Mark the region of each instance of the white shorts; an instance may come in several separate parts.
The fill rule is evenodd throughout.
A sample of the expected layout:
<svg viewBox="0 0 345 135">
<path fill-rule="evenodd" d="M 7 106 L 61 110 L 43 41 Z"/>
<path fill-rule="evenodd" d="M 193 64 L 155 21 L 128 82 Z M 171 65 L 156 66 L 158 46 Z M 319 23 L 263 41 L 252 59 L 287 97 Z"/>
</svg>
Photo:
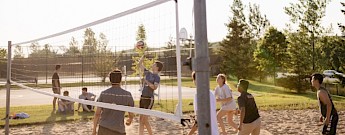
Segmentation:
<svg viewBox="0 0 345 135">
<path fill-rule="evenodd" d="M 234 100 L 233 100 L 230 102 L 226 103 L 221 106 L 221 110 L 226 110 L 227 111 L 232 110 L 236 110 L 236 104 Z"/>
</svg>

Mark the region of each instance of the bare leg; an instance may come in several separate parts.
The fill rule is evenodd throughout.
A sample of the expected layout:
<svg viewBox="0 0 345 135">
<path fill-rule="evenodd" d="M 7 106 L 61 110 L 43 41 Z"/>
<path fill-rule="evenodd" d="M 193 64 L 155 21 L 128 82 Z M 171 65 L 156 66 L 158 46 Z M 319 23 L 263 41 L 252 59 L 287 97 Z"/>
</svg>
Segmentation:
<svg viewBox="0 0 345 135">
<path fill-rule="evenodd" d="M 227 113 L 227 116 L 228 124 L 235 129 L 235 131 L 239 130 L 236 128 L 238 127 L 237 124 L 234 123 L 233 118 L 233 114 L 237 112 L 233 111 L 231 111 Z"/>
<path fill-rule="evenodd" d="M 63 112 L 64 110 L 65 112 L 65 105 L 64 107 L 63 103 L 60 102 L 62 101 L 58 101 L 58 106 L 59 110 Z"/>
<path fill-rule="evenodd" d="M 88 112 L 90 112 L 90 109 L 86 106 L 88 105 L 82 104 L 83 109 L 87 111 Z"/>
<path fill-rule="evenodd" d="M 143 116 L 144 118 L 144 126 L 145 126 L 147 130 L 149 135 L 152 135 L 152 130 L 150 124 L 148 120 L 148 116 Z"/>
<path fill-rule="evenodd" d="M 144 129 L 144 124 L 143 115 L 140 115 L 139 126 L 139 135 L 143 135 Z"/>
<path fill-rule="evenodd" d="M 190 135 L 194 134 L 197 129 L 197 124 L 194 124 L 189 133 L 187 134 Z"/>
<path fill-rule="evenodd" d="M 224 116 L 228 113 L 227 112 L 223 110 L 219 110 L 221 111 L 218 111 L 217 115 L 217 119 L 220 127 L 221 127 L 222 133 L 220 134 L 224 134 L 222 135 L 226 134 L 226 132 L 224 124 L 222 118 Z"/>
<path fill-rule="evenodd" d="M 55 112 L 56 108 L 56 102 L 57 98 L 55 97 L 54 96 L 53 103 L 53 109 Z"/>
</svg>

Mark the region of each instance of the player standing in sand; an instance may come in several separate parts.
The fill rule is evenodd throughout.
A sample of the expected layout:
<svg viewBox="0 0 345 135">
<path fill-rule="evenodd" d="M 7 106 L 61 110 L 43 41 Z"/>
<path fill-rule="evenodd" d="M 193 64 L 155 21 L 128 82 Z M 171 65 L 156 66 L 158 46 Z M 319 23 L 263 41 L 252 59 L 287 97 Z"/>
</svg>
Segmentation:
<svg viewBox="0 0 345 135">
<path fill-rule="evenodd" d="M 162 69 L 163 68 L 163 64 L 161 62 L 157 61 L 151 66 L 152 71 L 147 70 L 143 63 L 145 54 L 140 59 L 138 63 L 139 67 L 140 73 L 144 73 L 144 84 L 141 97 L 140 100 L 140 108 L 148 109 L 152 109 L 154 101 L 154 89 L 155 91 L 158 87 L 160 82 L 160 78 L 159 73 Z M 148 116 L 144 115 L 140 115 L 139 134 L 140 135 L 141 135 L 145 132 L 144 131 L 145 126 L 147 130 L 150 135 L 152 135 L 152 130 L 149 122 L 148 121 Z M 139 44 L 137 44 L 137 46 L 139 45 L 139 47 L 144 45 L 145 44 L 141 43 Z M 142 50 L 143 47 L 141 47 Z M 141 42 L 143 41 L 138 41 Z"/>
<path fill-rule="evenodd" d="M 338 114 L 336 109 L 335 108 L 328 90 L 321 86 L 321 85 L 323 81 L 323 75 L 317 73 L 312 75 L 312 81 L 311 79 L 312 86 L 316 88 L 317 90 L 317 97 L 321 114 L 320 121 L 321 122 L 323 122 L 323 125 L 322 134 L 327 135 L 335 135 L 336 133 L 336 129 L 338 122 Z"/>
<path fill-rule="evenodd" d="M 109 109 L 105 108 L 97 107 L 94 117 L 93 130 L 92 135 L 122 135 L 126 134 L 126 132 L 124 122 L 124 118 L 125 112 L 123 111 Z M 100 102 L 121 105 L 134 107 L 134 101 L 132 96 L 131 93 L 121 88 L 120 84 L 121 82 L 122 74 L 120 70 L 115 70 L 110 73 L 109 78 L 110 81 L 112 86 L 106 90 L 102 91 L 97 101 Z M 128 112 L 128 118 L 126 122 L 127 126 L 131 124 L 134 116 L 134 114 L 130 112 Z M 97 130 L 97 125 L 98 127 L 98 133 Z"/>
<path fill-rule="evenodd" d="M 257 106 L 255 101 L 254 96 L 247 92 L 248 86 L 249 86 L 249 82 L 247 80 L 241 79 L 238 84 L 237 87 L 238 91 L 242 94 L 238 97 L 238 104 L 240 111 L 240 120 L 238 130 L 239 130 L 238 135 L 247 135 L 251 134 L 252 135 L 259 135 L 260 133 L 261 120 L 259 115 Z"/>
<path fill-rule="evenodd" d="M 61 92 L 61 89 L 59 77 L 58 71 L 60 70 L 61 66 L 62 65 L 56 65 L 55 67 L 55 71 L 52 77 L 52 89 L 54 94 L 59 94 L 60 96 Z M 57 99 L 55 96 L 53 99 L 53 111 L 57 110 L 56 109 L 56 105 Z"/>
<path fill-rule="evenodd" d="M 217 122 L 216 109 L 216 100 L 214 94 L 210 91 L 209 90 L 210 102 L 210 113 L 211 131 L 211 135 L 219 135 Z M 195 115 L 197 118 L 197 109 L 198 111 L 197 102 L 198 102 L 197 98 L 197 94 L 195 94 L 194 101 L 193 100 L 194 110 Z M 198 126 L 197 122 L 196 120 L 190 131 L 188 134 L 188 135 L 192 135 L 197 130 Z M 195 85 L 196 85 L 196 74 L 193 70 L 192 74 L 192 78 Z"/>
<path fill-rule="evenodd" d="M 233 114 L 237 113 L 236 112 L 236 102 L 233 97 L 232 92 L 232 91 L 226 82 L 226 75 L 224 74 L 218 74 L 216 81 L 218 85 L 215 89 L 215 91 L 216 101 L 221 103 L 221 108 L 217 113 L 217 120 L 222 131 L 221 135 L 222 134 L 226 134 L 226 132 L 224 124 L 222 119 L 226 114 L 227 116 L 228 124 L 235 129 L 236 133 L 237 132 L 237 128 L 238 126 L 234 123 L 233 118 Z"/>
</svg>

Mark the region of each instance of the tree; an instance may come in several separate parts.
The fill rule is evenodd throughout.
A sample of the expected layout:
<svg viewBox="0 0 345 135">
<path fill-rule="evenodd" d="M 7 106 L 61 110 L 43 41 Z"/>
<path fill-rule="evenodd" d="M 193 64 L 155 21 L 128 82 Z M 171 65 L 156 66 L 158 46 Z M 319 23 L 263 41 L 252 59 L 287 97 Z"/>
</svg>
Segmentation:
<svg viewBox="0 0 345 135">
<path fill-rule="evenodd" d="M 139 66 L 138 64 L 139 60 L 145 53 L 148 49 L 148 46 L 146 42 L 146 32 L 145 28 L 143 24 L 140 24 L 138 27 L 136 39 L 136 42 L 141 41 L 143 41 L 145 44 L 144 48 L 140 49 L 139 49 L 135 47 L 135 52 L 139 55 L 135 56 L 132 56 L 133 63 L 132 64 L 132 68 L 134 71 L 133 76 L 138 75 L 142 76 L 143 74 L 142 72 L 140 75 L 139 70 Z M 143 63 L 145 67 L 151 67 L 153 64 L 158 58 L 158 56 L 154 54 L 147 54 L 147 55 L 144 59 Z M 146 57 L 152 57 L 152 59 L 151 60 Z"/>
<path fill-rule="evenodd" d="M 249 13 L 248 17 L 249 23 L 250 33 L 251 41 L 250 39 L 251 47 L 251 53 L 254 54 L 254 52 L 257 47 L 258 41 L 261 37 L 270 24 L 269 20 L 266 17 L 266 15 L 262 15 L 260 11 L 259 5 L 249 3 Z M 259 68 L 254 68 L 259 66 L 259 63 L 251 59 L 250 66 L 253 73 L 259 76 L 259 78 L 260 82 L 263 78 L 267 76 L 267 74 L 261 70 L 257 69 Z"/>
<path fill-rule="evenodd" d="M 338 23 L 338 25 L 342 32 L 345 33 L 345 28 L 344 24 Z M 340 2 L 343 7 L 345 8 L 345 3 L 344 2 Z M 342 9 L 341 11 L 345 16 L 345 9 Z M 345 36 L 344 34 L 343 36 Z"/>
<path fill-rule="evenodd" d="M 260 11 L 260 7 L 258 5 L 254 4 L 252 6 L 249 2 L 249 25 L 251 30 L 252 38 L 255 40 L 259 39 L 260 37 L 270 25 L 270 23 L 266 16 L 267 15 L 262 15 Z"/>
<path fill-rule="evenodd" d="M 56 52 L 53 48 L 52 50 L 52 46 L 48 44 L 45 44 L 42 49 L 39 48 L 41 48 L 39 44 L 40 43 L 35 42 L 33 43 L 31 43 L 30 48 L 31 50 L 31 54 L 30 52 L 29 57 L 55 57 L 57 54 L 57 50 Z"/>
<path fill-rule="evenodd" d="M 69 43 L 69 48 L 63 51 L 65 52 L 64 54 L 68 56 L 74 56 L 80 54 L 81 52 L 78 47 L 78 41 L 76 41 L 74 37 L 72 37 L 70 42 Z"/>
<path fill-rule="evenodd" d="M 7 50 L 3 48 L 0 48 L 0 57 L 1 59 L 6 58 L 7 58 Z"/>
<path fill-rule="evenodd" d="M 284 34 L 273 27 L 270 27 L 263 38 L 259 41 L 256 49 L 254 53 L 254 61 L 258 63 L 257 69 L 262 72 L 267 74 L 268 75 L 272 75 L 274 76 L 274 80 L 275 82 L 276 71 L 277 73 L 277 68 L 282 69 L 288 56 L 287 52 L 287 43 L 286 38 Z"/>
<path fill-rule="evenodd" d="M 344 56 L 345 52 L 345 28 L 344 24 L 342 24 L 338 23 L 339 26 L 341 30 L 343 35 L 342 34 L 343 38 L 338 38 L 338 44 L 339 42 L 338 46 L 336 46 L 332 52 L 331 58 L 332 56 L 331 62 L 332 60 L 332 64 L 334 67 L 338 67 L 338 71 L 339 70 L 342 70 L 340 71 L 345 72 L 345 54 Z M 344 9 L 341 10 L 341 11 L 344 15 L 345 17 L 345 3 L 343 2 L 341 2 L 341 6 L 342 5 Z M 336 62 L 337 60 L 335 59 L 338 59 L 340 64 L 338 65 L 340 66 L 337 66 Z"/>
<path fill-rule="evenodd" d="M 287 83 L 292 83 L 290 84 L 295 86 L 291 87 L 299 93 L 302 93 L 307 90 L 308 86 L 304 81 L 306 75 L 310 75 L 312 70 L 311 64 L 312 64 L 311 56 L 312 52 L 312 50 L 309 45 L 308 47 L 309 41 L 305 38 L 308 37 L 304 34 L 308 34 L 305 32 L 299 32 L 299 31 L 295 33 L 288 33 L 288 46 L 287 50 L 289 59 L 284 63 L 288 65 L 287 68 L 287 72 L 297 74 L 297 76 L 291 76 L 293 82 L 284 82 Z"/>
<path fill-rule="evenodd" d="M 332 50 L 330 54 L 330 59 L 333 69 L 340 71 L 345 72 L 345 41 L 343 38 L 337 37 L 337 38 L 332 44 L 334 45 L 334 49 L 333 47 Z"/>
<path fill-rule="evenodd" d="M 114 56 L 111 51 L 107 49 L 108 43 L 108 41 L 105 34 L 101 33 L 100 32 L 99 38 L 96 50 L 97 50 L 97 54 L 98 55 L 94 56 L 93 55 L 94 63 L 93 65 L 96 71 L 97 75 L 98 76 L 102 78 L 102 82 L 105 82 L 106 77 L 108 76 L 109 72 L 115 68 L 117 64 L 117 60 Z"/>
<path fill-rule="evenodd" d="M 30 46 L 31 54 L 28 56 L 30 57 L 34 56 L 33 55 L 38 53 L 39 51 L 39 46 L 38 42 L 33 42 L 35 43 L 31 43 Z"/>
<path fill-rule="evenodd" d="M 1 48 L 0 49 L 0 68 L 1 66 L 0 73 L 0 77 L 6 77 L 7 69 L 6 71 L 6 66 L 7 60 L 6 62 L 7 58 L 6 60 L 7 56 L 7 49 Z"/>
<path fill-rule="evenodd" d="M 24 58 L 23 53 L 22 47 L 20 45 L 16 45 L 15 47 L 14 54 L 14 58 Z"/>
<path fill-rule="evenodd" d="M 321 41 L 316 45 L 321 47 L 318 49 L 318 53 L 316 53 L 317 61 L 320 64 L 317 64 L 317 68 L 322 69 L 335 69 L 332 65 L 331 55 L 332 51 L 336 46 L 337 42 L 335 41 L 337 40 L 335 36 L 323 36 L 325 37 L 320 37 L 319 41 Z"/>
<path fill-rule="evenodd" d="M 301 34 L 309 43 L 305 45 L 311 44 L 312 54 L 311 53 L 312 61 L 312 72 L 316 70 L 315 67 L 315 46 L 316 38 L 314 37 L 319 37 L 320 33 L 322 33 L 321 19 L 325 16 L 326 6 L 329 1 L 330 0 L 299 0 L 298 3 L 290 3 L 290 7 L 285 7 L 285 13 L 289 15 L 292 22 L 293 23 L 298 24 L 299 28 L 299 32 L 297 33 L 304 32 L 306 33 L 302 34 Z"/>
<path fill-rule="evenodd" d="M 86 28 L 86 30 L 84 32 L 84 40 L 82 50 L 83 55 L 89 55 L 89 56 L 96 52 L 97 48 L 97 39 L 95 38 L 95 34 L 92 30 L 91 28 Z"/>
<path fill-rule="evenodd" d="M 237 79 L 245 78 L 249 77 L 251 73 L 250 66 L 251 60 L 253 56 L 251 49 L 250 42 L 249 30 L 245 17 L 243 13 L 243 6 L 241 0 L 234 0 L 231 9 L 233 16 L 230 20 L 228 24 L 226 25 L 228 29 L 228 33 L 226 37 L 222 41 L 220 44 L 220 49 L 219 54 L 222 60 L 221 65 L 221 70 L 223 73 L 236 75 Z"/>
<path fill-rule="evenodd" d="M 146 41 L 146 33 L 145 26 L 142 24 L 141 23 L 138 27 L 137 36 L 136 37 L 136 41 L 141 41 L 139 40 L 143 41 Z"/>
</svg>

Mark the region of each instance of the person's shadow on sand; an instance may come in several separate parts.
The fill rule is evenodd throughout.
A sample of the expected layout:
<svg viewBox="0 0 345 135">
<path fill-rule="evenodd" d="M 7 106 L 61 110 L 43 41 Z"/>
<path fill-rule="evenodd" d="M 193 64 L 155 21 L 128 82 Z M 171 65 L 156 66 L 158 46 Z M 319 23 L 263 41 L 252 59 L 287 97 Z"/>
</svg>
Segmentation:
<svg viewBox="0 0 345 135">
<path fill-rule="evenodd" d="M 89 112 L 81 111 L 79 112 L 78 110 L 78 115 L 81 116 L 82 121 L 83 120 L 87 120 L 92 119 L 88 116 L 94 116 L 94 111 Z"/>
<path fill-rule="evenodd" d="M 43 131 L 43 133 L 52 134 L 52 128 L 54 127 L 54 123 L 55 123 L 57 118 L 60 117 L 61 117 L 61 121 L 66 121 L 67 117 L 66 119 L 67 115 L 66 114 L 62 114 L 58 112 L 57 112 L 54 110 L 52 110 L 49 117 L 45 120 L 48 124 L 44 124 Z"/>
<path fill-rule="evenodd" d="M 51 124 L 44 124 L 43 131 L 43 133 L 52 134 L 51 132 L 53 127 Z M 47 120 L 45 121 L 50 123 L 51 122 L 55 122 L 56 118 L 55 110 L 52 110 L 49 117 L 46 119 Z"/>
</svg>

